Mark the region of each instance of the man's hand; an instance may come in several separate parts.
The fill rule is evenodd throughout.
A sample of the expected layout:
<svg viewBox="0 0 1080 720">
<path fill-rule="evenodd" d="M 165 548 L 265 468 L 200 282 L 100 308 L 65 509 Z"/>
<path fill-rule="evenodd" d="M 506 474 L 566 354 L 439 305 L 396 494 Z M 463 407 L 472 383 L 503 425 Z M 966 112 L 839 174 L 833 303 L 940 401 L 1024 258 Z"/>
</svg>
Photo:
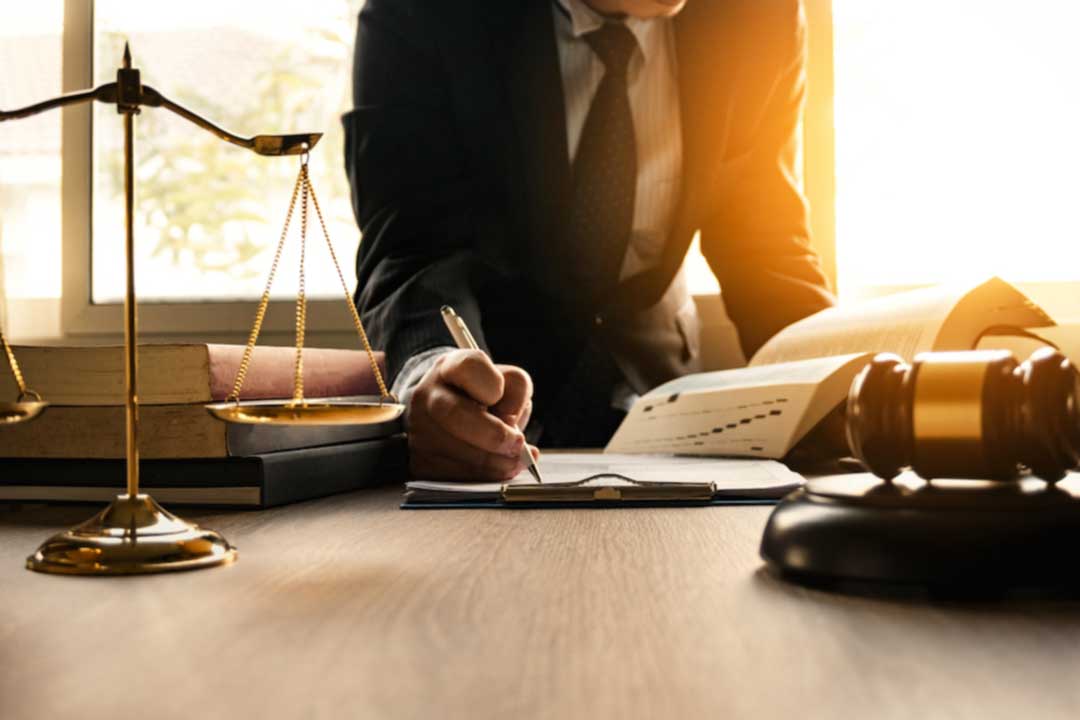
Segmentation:
<svg viewBox="0 0 1080 720">
<path fill-rule="evenodd" d="M 434 365 L 415 388 L 409 402 L 409 427 L 410 469 L 414 476 L 436 479 L 506 481 L 525 469 L 520 457 L 525 441 L 523 430 L 527 424 L 532 410 L 532 380 L 525 371 L 513 366 L 495 365 L 485 353 L 477 350 L 455 350 L 438 357 Z M 539 450 L 529 447 L 535 458 L 539 456 Z"/>
</svg>

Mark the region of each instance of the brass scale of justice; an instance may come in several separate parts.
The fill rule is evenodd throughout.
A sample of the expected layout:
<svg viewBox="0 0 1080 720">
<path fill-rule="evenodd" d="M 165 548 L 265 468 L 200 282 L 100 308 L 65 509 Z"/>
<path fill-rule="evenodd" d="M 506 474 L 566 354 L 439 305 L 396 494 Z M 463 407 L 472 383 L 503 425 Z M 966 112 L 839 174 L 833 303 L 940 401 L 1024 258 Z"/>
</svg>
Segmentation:
<svg viewBox="0 0 1080 720">
<path fill-rule="evenodd" d="M 130 49 L 125 45 L 122 67 L 118 71 L 116 81 L 89 90 L 74 92 L 13 111 L 0 111 L 0 121 L 21 119 L 57 108 L 96 101 L 116 105 L 124 126 L 125 233 L 126 290 L 124 308 L 125 403 L 126 411 L 126 493 L 117 496 L 108 507 L 84 523 L 48 539 L 27 560 L 28 569 L 48 573 L 94 575 L 120 575 L 194 569 L 231 563 L 237 559 L 237 550 L 219 533 L 190 524 L 165 510 L 139 488 L 137 361 L 137 310 L 134 275 L 134 119 L 142 107 L 165 108 L 223 140 L 265 156 L 300 155 L 301 164 L 265 289 L 262 295 L 231 394 L 224 402 L 206 406 L 209 412 L 226 423 L 314 425 L 379 424 L 396 420 L 405 409 L 388 391 L 335 254 L 308 173 L 309 152 L 322 137 L 321 133 L 262 135 L 244 138 L 233 134 L 141 83 L 140 71 L 132 67 Z M 346 302 L 379 386 L 379 402 L 307 401 L 303 394 L 303 350 L 307 309 L 304 281 L 309 204 L 314 209 L 344 291 Z M 293 398 L 285 402 L 269 401 L 241 402 L 241 392 L 270 299 L 270 293 L 298 199 L 301 212 L 299 288 L 296 303 L 296 354 Z M 11 347 L 0 330 L 0 341 L 20 393 L 15 402 L 0 403 L 0 425 L 30 422 L 47 409 L 48 401 L 27 385 Z"/>
</svg>

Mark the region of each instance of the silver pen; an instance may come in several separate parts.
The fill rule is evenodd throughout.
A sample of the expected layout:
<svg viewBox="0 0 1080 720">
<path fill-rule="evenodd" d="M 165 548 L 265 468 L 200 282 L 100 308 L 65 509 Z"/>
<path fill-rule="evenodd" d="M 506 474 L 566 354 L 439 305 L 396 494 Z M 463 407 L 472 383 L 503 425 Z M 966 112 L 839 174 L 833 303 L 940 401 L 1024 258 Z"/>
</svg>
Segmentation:
<svg viewBox="0 0 1080 720">
<path fill-rule="evenodd" d="M 443 319 L 457 346 L 461 349 L 479 350 L 479 347 L 464 321 L 450 306 L 444 305 L 441 309 Z M 538 483 L 543 483 L 539 468 L 526 443 L 521 452 L 521 460 L 525 463 L 528 470 Z"/>
</svg>

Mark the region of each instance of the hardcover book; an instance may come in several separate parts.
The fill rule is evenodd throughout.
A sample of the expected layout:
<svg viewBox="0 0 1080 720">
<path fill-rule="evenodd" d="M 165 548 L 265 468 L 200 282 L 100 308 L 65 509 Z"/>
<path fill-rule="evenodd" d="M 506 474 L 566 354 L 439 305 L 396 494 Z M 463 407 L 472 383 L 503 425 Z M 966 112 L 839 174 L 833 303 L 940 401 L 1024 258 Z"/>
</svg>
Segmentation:
<svg viewBox="0 0 1080 720">
<path fill-rule="evenodd" d="M 258 508 L 264 508 L 402 481 L 407 469 L 407 444 L 403 435 L 321 447 L 225 458 L 170 460 L 145 460 L 140 463 L 141 487 L 163 503 Z M 0 501 L 107 502 L 125 491 L 125 464 L 123 460 L 0 459 Z"/>
<path fill-rule="evenodd" d="M 138 381 L 140 406 L 218 402 L 225 400 L 232 388 L 245 346 L 216 344 L 145 344 L 138 347 Z M 60 406 L 123 406 L 125 399 L 123 346 L 18 346 L 13 349 L 29 386 L 38 391 L 47 402 Z M 367 353 L 357 350 L 305 348 L 303 373 L 305 393 L 311 397 L 378 395 L 378 388 Z M 248 400 L 292 397 L 296 348 L 255 346 L 242 397 Z M 10 374 L 0 374 L 0 397 L 13 397 L 19 393 Z M 378 363 L 383 364 L 383 353 L 375 353 Z"/>
<path fill-rule="evenodd" d="M 782 330 L 756 353 L 745 368 L 689 375 L 661 385 L 638 399 L 606 448 L 609 453 L 668 453 L 769 458 L 783 458 L 844 401 L 852 380 L 877 352 L 893 352 L 910 362 L 919 352 L 982 349 L 1033 349 L 1047 343 L 1035 331 L 1055 325 L 1053 320 L 1015 287 L 997 277 L 973 287 L 938 286 L 882 297 L 863 303 L 826 309 Z"/>
</svg>

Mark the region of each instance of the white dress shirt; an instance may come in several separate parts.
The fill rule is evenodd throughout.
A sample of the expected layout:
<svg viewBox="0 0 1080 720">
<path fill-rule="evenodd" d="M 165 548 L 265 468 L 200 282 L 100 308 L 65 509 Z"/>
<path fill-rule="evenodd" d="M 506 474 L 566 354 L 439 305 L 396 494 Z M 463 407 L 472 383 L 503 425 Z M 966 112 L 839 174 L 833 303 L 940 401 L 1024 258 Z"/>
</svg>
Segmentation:
<svg viewBox="0 0 1080 720">
<path fill-rule="evenodd" d="M 628 68 L 628 90 L 636 140 L 637 178 L 631 235 L 620 276 L 626 278 L 655 263 L 665 245 L 679 195 L 682 171 L 682 142 L 673 29 L 668 18 L 640 19 L 628 18 L 623 21 L 636 39 L 639 47 Z M 573 164 L 591 103 L 606 70 L 583 36 L 601 27 L 606 20 L 581 0 L 553 0 L 552 7 L 565 106 L 569 162 Z M 412 389 L 430 369 L 438 356 L 455 348 L 445 345 L 412 356 L 404 365 L 394 383 L 393 390 L 401 402 L 407 403 Z M 634 398 L 628 386 L 616 388 L 613 406 L 628 409 Z"/>
<path fill-rule="evenodd" d="M 666 242 L 672 217 L 679 194 L 682 170 L 682 144 L 673 32 L 670 19 L 660 18 L 645 20 L 628 17 L 624 22 L 637 41 L 639 48 L 632 58 L 628 70 L 628 92 L 636 139 L 637 181 L 631 235 L 620 276 L 625 278 L 653 264 L 658 258 Z M 583 36 L 600 28 L 606 21 L 582 0 L 555 0 L 553 9 L 566 115 L 569 161 L 573 163 L 591 104 L 606 70 Z"/>
</svg>

